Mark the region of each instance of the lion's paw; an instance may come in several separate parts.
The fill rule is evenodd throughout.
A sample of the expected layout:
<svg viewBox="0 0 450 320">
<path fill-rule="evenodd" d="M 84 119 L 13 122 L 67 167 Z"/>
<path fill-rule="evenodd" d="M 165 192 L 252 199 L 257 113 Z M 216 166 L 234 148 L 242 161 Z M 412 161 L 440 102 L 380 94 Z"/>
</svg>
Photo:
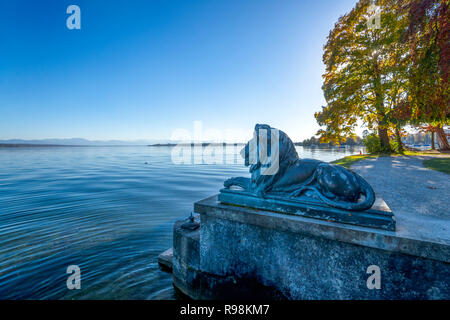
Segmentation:
<svg viewBox="0 0 450 320">
<path fill-rule="evenodd" d="M 225 180 L 223 184 L 224 186 L 224 187 L 228 188 L 232 186 L 233 184 L 234 179 L 232 178 L 228 178 L 230 179 Z"/>
</svg>

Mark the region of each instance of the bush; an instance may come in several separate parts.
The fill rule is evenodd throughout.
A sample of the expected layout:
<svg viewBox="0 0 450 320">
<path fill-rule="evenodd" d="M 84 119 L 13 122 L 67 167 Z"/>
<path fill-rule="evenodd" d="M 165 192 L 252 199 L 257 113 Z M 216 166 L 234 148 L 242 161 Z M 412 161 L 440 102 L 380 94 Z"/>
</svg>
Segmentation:
<svg viewBox="0 0 450 320">
<path fill-rule="evenodd" d="M 397 140 L 395 139 L 391 140 L 390 141 L 390 145 L 392 150 L 397 153 L 402 153 L 403 150 L 401 149 L 399 144 Z"/>
<path fill-rule="evenodd" d="M 368 135 L 363 139 L 364 146 L 365 145 L 368 152 L 371 153 L 378 153 L 382 151 L 381 145 L 381 141 L 380 140 L 376 134 L 373 133 Z"/>
</svg>

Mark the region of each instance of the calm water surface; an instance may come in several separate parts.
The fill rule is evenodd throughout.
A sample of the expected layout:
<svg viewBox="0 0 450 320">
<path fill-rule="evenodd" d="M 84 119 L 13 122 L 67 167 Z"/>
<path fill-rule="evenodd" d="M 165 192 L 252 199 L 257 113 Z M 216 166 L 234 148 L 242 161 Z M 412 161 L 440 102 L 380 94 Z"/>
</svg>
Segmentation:
<svg viewBox="0 0 450 320">
<path fill-rule="evenodd" d="M 175 299 L 171 275 L 160 270 L 157 263 L 158 254 L 172 246 L 172 226 L 175 221 L 186 216 L 191 212 L 194 202 L 217 193 L 225 179 L 232 176 L 247 175 L 247 169 L 241 164 L 213 165 L 178 165 L 171 163 L 171 147 L 66 147 L 0 148 L 0 299 Z M 297 147 L 300 157 L 331 161 L 349 154 L 359 153 L 359 149 L 305 149 Z M 67 277 L 66 268 L 73 264 L 81 268 L 81 290 L 68 290 L 66 284 Z"/>
</svg>

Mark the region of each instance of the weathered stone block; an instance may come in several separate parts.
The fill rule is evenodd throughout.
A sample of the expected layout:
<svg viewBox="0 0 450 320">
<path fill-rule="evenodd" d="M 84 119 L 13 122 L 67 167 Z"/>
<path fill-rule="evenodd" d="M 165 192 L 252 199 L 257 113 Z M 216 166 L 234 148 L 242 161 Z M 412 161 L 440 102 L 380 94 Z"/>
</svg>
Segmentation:
<svg viewBox="0 0 450 320">
<path fill-rule="evenodd" d="M 220 204 L 215 196 L 195 203 L 194 210 L 201 215 L 201 228 L 192 233 L 185 232 L 178 227 L 183 221 L 176 223 L 174 230 L 174 284 L 193 299 L 228 298 L 254 298 L 256 294 L 274 298 L 301 299 L 450 299 L 450 239 L 433 239 L 433 232 L 424 232 L 424 227 L 406 230 L 402 226 L 395 232 L 356 226 L 297 216 Z M 373 265 L 379 267 L 381 289 L 368 289 L 367 280 L 371 275 L 367 273 L 368 267 Z M 192 253 L 188 252 L 192 246 Z"/>
</svg>

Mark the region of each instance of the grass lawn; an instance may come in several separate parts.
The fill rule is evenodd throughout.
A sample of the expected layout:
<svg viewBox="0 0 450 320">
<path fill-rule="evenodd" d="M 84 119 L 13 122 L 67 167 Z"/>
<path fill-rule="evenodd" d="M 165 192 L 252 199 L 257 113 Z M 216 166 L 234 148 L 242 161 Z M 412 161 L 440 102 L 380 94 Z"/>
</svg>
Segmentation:
<svg viewBox="0 0 450 320">
<path fill-rule="evenodd" d="M 369 155 L 354 155 L 345 157 L 341 159 L 336 160 L 331 162 L 333 164 L 341 165 L 342 166 L 348 168 L 354 163 L 361 160 L 378 157 L 378 155 L 373 155 L 367 154 Z"/>
<path fill-rule="evenodd" d="M 435 159 L 431 159 L 423 161 L 423 164 L 426 168 L 446 173 L 446 174 L 450 174 L 450 158 L 433 158 Z"/>
<path fill-rule="evenodd" d="M 382 153 L 376 154 L 354 155 L 349 156 L 330 162 L 333 164 L 337 164 L 347 168 L 350 168 L 353 163 L 363 160 L 371 158 L 384 157 L 391 156 L 389 157 L 402 156 L 427 156 L 438 155 L 441 153 L 437 151 L 424 151 L 420 152 L 410 151 L 405 150 L 403 154 L 395 153 Z M 449 174 L 449 158 L 443 158 L 441 159 L 435 159 L 425 160 L 424 163 L 425 167 L 435 170 L 444 172 Z M 431 162 L 430 166 L 427 165 L 426 162 Z M 432 166 L 435 162 L 435 167 Z"/>
</svg>

